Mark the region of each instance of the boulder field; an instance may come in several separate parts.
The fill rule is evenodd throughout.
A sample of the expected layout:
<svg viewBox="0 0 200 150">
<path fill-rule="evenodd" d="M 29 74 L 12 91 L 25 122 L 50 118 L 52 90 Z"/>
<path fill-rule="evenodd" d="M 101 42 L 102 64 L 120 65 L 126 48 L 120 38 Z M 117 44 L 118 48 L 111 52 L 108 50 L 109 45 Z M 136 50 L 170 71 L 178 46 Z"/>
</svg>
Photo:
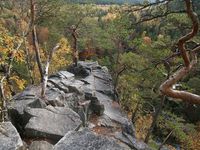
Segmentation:
<svg viewBox="0 0 200 150">
<path fill-rule="evenodd" d="M 49 76 L 45 98 L 40 98 L 41 86 L 29 86 L 22 92 L 13 97 L 11 101 L 8 105 L 8 112 L 10 121 L 6 122 L 0 123 L 0 150 L 80 150 L 127 150 L 131 149 L 142 150 L 149 150 L 148 146 L 141 141 L 137 141 L 134 134 L 134 129 L 133 125 L 129 120 L 126 115 L 121 109 L 119 104 L 115 101 L 116 97 L 113 86 L 111 77 L 106 67 L 102 67 L 96 62 L 86 62 L 80 61 L 76 67 L 72 67 Z"/>
</svg>

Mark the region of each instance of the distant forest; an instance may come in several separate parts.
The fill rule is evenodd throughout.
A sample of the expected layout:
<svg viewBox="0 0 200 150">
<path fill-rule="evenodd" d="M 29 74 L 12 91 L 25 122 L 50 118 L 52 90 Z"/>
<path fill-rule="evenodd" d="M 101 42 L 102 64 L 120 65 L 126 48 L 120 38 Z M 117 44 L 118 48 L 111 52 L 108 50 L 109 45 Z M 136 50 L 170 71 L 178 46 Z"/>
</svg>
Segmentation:
<svg viewBox="0 0 200 150">
<path fill-rule="evenodd" d="M 153 2 L 155 0 L 66 0 L 67 2 L 76 3 L 87 3 L 102 4 L 122 4 L 126 3 L 131 4 L 136 4 L 143 3 L 145 1 Z"/>
</svg>

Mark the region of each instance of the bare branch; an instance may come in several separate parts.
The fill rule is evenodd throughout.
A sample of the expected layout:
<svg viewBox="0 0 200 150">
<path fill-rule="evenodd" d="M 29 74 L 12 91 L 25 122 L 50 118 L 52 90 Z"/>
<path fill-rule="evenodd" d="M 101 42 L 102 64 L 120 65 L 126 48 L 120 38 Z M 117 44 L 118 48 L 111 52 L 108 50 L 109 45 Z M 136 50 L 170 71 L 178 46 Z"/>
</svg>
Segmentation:
<svg viewBox="0 0 200 150">
<path fill-rule="evenodd" d="M 161 14 L 153 15 L 151 13 L 151 15 L 147 17 L 142 19 L 135 23 L 133 24 L 135 25 L 145 22 L 160 18 L 165 17 L 171 14 L 176 14 L 185 13 L 185 10 L 179 10 L 177 11 L 166 11 L 166 12 L 162 14 L 161 12 Z"/>
<path fill-rule="evenodd" d="M 131 8 L 127 10 L 125 11 L 131 12 L 140 11 L 153 6 L 158 6 L 156 5 L 168 3 L 171 1 L 174 1 L 172 0 L 163 0 L 161 1 L 160 1 L 152 3 L 145 5 L 141 5 L 140 3 L 139 7 L 137 4 L 137 8 L 133 9 L 135 8 L 133 8 L 132 7 L 134 7 L 134 5 L 132 6 L 131 7 Z"/>
</svg>

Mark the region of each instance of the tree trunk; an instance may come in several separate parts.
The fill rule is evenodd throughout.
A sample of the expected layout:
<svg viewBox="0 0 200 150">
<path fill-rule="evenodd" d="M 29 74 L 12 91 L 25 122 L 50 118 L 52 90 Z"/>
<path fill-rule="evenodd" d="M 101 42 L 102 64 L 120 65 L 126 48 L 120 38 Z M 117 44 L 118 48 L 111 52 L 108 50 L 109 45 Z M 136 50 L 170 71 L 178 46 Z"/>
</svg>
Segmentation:
<svg viewBox="0 0 200 150">
<path fill-rule="evenodd" d="M 31 18 L 32 34 L 33 44 L 36 56 L 36 60 L 39 70 L 41 78 L 41 83 L 43 79 L 43 71 L 41 59 L 39 49 L 39 45 L 37 37 L 36 29 L 35 20 L 35 2 L 32 0 L 30 0 L 31 10 Z"/>
<path fill-rule="evenodd" d="M 36 56 L 36 60 L 39 70 L 41 79 L 41 83 L 43 79 L 43 71 L 41 59 L 40 54 L 38 40 L 37 38 L 36 27 L 37 26 L 33 25 L 32 35 L 33 39 L 34 48 Z"/>
<path fill-rule="evenodd" d="M 24 46 L 25 48 L 24 49 L 26 62 L 27 70 L 30 78 L 31 84 L 34 84 L 34 79 L 32 73 L 32 69 L 29 56 L 29 54 L 30 56 L 29 51 L 26 44 L 27 39 L 26 38 L 24 33 L 23 38 Z"/>
<path fill-rule="evenodd" d="M 77 43 L 76 30 L 74 30 L 72 31 L 73 43 L 73 61 L 75 66 L 77 66 L 78 58 L 78 52 L 77 47 Z"/>
<path fill-rule="evenodd" d="M 48 77 L 48 72 L 51 60 L 53 56 L 53 54 L 59 47 L 59 45 L 56 46 L 51 50 L 47 60 L 46 65 L 44 71 L 42 85 L 41 97 L 44 98 L 45 98 L 46 89 L 47 85 Z"/>
<path fill-rule="evenodd" d="M 200 104 L 200 96 L 186 91 L 181 91 L 175 90 L 171 87 L 175 84 L 187 75 L 188 75 L 188 74 L 197 62 L 198 61 L 195 61 L 191 62 L 191 63 L 189 67 L 184 67 L 179 70 L 166 81 L 162 84 L 161 83 L 160 89 L 161 93 L 162 93 L 167 96 L 178 99 L 180 99 L 186 102 L 194 104 Z"/>
<path fill-rule="evenodd" d="M 7 116 L 7 112 L 6 99 L 4 93 L 4 87 L 3 83 L 6 77 L 4 77 L 6 76 L 2 77 L 0 84 L 0 91 L 2 104 L 1 115 L 1 121 L 4 122 L 6 120 Z"/>
<path fill-rule="evenodd" d="M 153 117 L 153 119 L 150 129 L 149 129 L 147 134 L 145 138 L 145 141 L 143 142 L 148 143 L 149 139 L 150 136 L 156 124 L 158 118 L 160 114 L 160 113 L 162 110 L 164 103 L 164 102 L 166 98 L 166 96 L 162 96 L 160 105 L 159 106 Z"/>
</svg>

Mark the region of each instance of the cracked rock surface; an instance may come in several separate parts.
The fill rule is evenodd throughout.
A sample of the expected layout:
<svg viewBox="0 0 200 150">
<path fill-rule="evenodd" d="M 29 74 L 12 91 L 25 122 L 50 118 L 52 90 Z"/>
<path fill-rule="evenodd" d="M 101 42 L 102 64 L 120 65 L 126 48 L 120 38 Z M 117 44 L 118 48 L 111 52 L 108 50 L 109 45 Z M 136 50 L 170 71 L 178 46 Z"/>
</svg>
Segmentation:
<svg viewBox="0 0 200 150">
<path fill-rule="evenodd" d="M 23 143 L 19 134 L 16 129 L 12 124 L 11 122 L 2 122 L 4 123 L 0 123 L 0 150 L 17 150 L 21 148 L 22 148 L 23 144 Z"/>
<path fill-rule="evenodd" d="M 130 149 L 145 150 L 149 149 L 145 143 L 141 141 L 137 141 L 134 134 L 134 129 L 133 125 L 129 120 L 126 115 L 121 109 L 119 104 L 114 100 L 116 97 L 113 86 L 111 76 L 106 68 L 101 66 L 96 62 L 86 62 L 80 61 L 76 67 L 72 66 L 65 70 L 49 76 L 45 99 L 41 98 L 41 86 L 29 86 L 22 92 L 13 97 L 13 99 L 8 106 L 8 111 L 11 122 L 8 123 L 8 130 L 6 130 L 5 135 L 0 132 L 0 150 L 9 150 L 12 145 L 14 149 L 18 149 L 23 145 L 22 140 L 24 141 L 24 149 L 37 150 L 35 149 L 45 150 L 47 149 L 62 150 L 126 150 Z M 7 133 L 10 137 L 6 137 Z M 45 103 L 46 100 L 49 103 Z"/>
</svg>

